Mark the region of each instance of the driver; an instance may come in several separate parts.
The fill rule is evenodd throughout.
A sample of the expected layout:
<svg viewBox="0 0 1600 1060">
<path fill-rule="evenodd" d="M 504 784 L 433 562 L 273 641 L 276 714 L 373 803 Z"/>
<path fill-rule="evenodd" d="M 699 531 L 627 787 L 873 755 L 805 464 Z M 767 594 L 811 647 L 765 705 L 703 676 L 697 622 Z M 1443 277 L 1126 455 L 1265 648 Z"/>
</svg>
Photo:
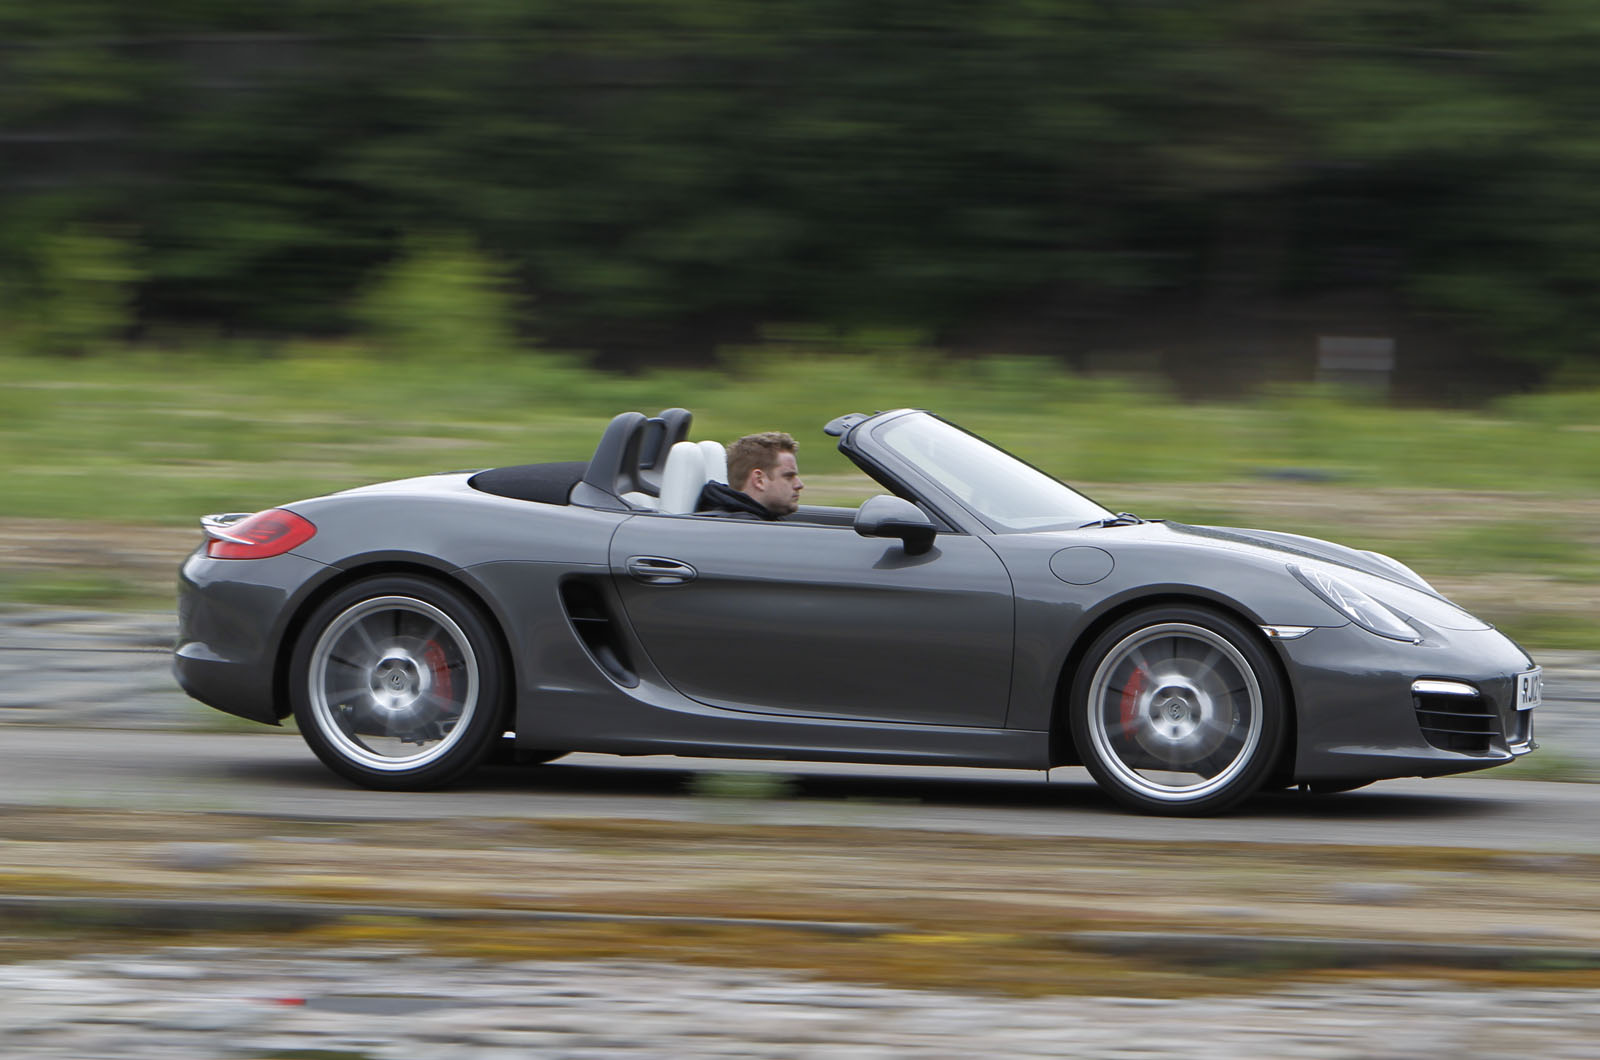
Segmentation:
<svg viewBox="0 0 1600 1060">
<path fill-rule="evenodd" d="M 797 512 L 802 484 L 797 467 L 795 439 L 787 433 L 771 431 L 742 437 L 728 446 L 728 484 L 712 481 L 704 487 L 696 508 L 697 513 L 735 518 L 776 520 Z"/>
</svg>

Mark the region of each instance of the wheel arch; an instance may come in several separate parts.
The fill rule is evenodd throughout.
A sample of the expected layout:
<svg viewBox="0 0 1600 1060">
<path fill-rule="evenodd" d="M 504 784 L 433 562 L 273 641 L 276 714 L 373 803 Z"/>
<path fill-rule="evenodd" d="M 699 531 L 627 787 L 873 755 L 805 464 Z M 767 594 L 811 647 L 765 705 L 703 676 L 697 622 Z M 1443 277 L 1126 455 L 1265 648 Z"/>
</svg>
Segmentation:
<svg viewBox="0 0 1600 1060">
<path fill-rule="evenodd" d="M 1049 743 L 1051 766 L 1081 764 L 1082 760 L 1073 740 L 1068 715 L 1072 687 L 1090 648 L 1105 630 L 1128 615 L 1154 606 L 1187 606 L 1218 612 L 1236 621 L 1254 637 L 1276 669 L 1287 699 L 1284 740 L 1271 774 L 1274 779 L 1282 775 L 1286 784 L 1295 761 L 1298 731 L 1298 710 L 1294 687 L 1280 653 L 1260 629 L 1259 623 L 1240 607 L 1228 601 L 1197 593 L 1164 592 L 1122 600 L 1097 615 L 1082 630 L 1070 648 L 1058 675 L 1052 704 Z"/>
<path fill-rule="evenodd" d="M 343 569 L 319 584 L 297 603 L 280 636 L 273 667 L 273 708 L 280 722 L 290 714 L 289 673 L 294 649 L 310 618 L 325 601 L 354 583 L 374 577 L 397 575 L 417 577 L 456 592 L 477 611 L 494 636 L 507 668 L 506 702 L 501 705 L 504 724 L 514 721 L 518 665 L 506 633 L 505 620 L 478 585 L 460 576 L 461 571 L 448 569 L 420 558 L 405 556 L 387 556 L 368 560 Z"/>
</svg>

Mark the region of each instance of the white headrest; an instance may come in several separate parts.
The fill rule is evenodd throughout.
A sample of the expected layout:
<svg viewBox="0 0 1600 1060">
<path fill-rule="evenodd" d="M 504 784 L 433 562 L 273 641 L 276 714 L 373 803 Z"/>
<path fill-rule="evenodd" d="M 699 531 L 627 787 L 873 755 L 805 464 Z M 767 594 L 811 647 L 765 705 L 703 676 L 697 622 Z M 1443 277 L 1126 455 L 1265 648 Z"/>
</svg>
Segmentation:
<svg viewBox="0 0 1600 1060">
<path fill-rule="evenodd" d="M 705 460 L 705 469 L 708 480 L 727 484 L 727 451 L 725 446 L 718 442 L 706 440 L 698 443 Z"/>
<path fill-rule="evenodd" d="M 673 514 L 693 513 L 707 479 L 704 457 L 700 445 L 685 441 L 674 444 L 668 453 L 662 477 L 659 510 L 664 513 Z"/>
</svg>

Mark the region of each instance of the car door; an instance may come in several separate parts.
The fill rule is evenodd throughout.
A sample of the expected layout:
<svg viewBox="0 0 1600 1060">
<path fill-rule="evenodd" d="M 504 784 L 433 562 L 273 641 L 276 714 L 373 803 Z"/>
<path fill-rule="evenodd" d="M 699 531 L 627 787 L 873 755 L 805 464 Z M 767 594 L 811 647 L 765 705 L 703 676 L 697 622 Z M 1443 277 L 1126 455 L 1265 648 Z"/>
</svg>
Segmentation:
<svg viewBox="0 0 1600 1060">
<path fill-rule="evenodd" d="M 976 536 L 941 533 L 931 551 L 912 557 L 898 540 L 860 537 L 850 527 L 688 516 L 640 515 L 624 522 L 611 541 L 610 564 L 628 619 L 652 662 L 679 692 L 706 705 L 740 711 L 891 722 L 998 727 L 1004 724 L 1010 687 L 1014 609 L 1009 575 L 993 551 Z"/>
</svg>

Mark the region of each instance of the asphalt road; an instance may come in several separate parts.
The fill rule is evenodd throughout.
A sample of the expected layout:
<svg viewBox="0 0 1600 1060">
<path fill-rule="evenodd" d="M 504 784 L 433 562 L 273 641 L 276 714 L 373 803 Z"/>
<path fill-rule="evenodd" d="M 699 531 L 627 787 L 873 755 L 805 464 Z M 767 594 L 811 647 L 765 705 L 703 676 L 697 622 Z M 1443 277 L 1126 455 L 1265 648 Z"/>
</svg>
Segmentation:
<svg viewBox="0 0 1600 1060">
<path fill-rule="evenodd" d="M 376 794 L 346 786 L 317 762 L 295 733 L 267 730 L 229 734 L 192 731 L 223 719 L 179 693 L 170 674 L 171 616 L 0 609 L 0 736 L 8 745 L 0 776 L 0 805 L 276 813 L 330 818 L 615 816 L 672 819 L 729 819 L 827 825 L 876 825 L 1025 835 L 1402 845 L 1448 845 L 1579 852 L 1600 850 L 1600 784 L 1550 784 L 1513 781 L 1520 764 L 1460 778 L 1389 781 L 1355 792 L 1317 798 L 1292 792 L 1263 795 L 1230 817 L 1193 822 L 1143 818 L 1116 810 L 1076 768 L 1043 773 L 573 755 L 544 768 L 486 768 L 461 788 L 425 794 Z M 1564 762 L 1589 777 L 1600 774 L 1600 654 L 1552 653 L 1536 730 L 1543 749 L 1529 759 L 1533 769 Z M 783 797 L 741 801 L 693 794 L 709 774 L 739 770 L 760 773 Z"/>
<path fill-rule="evenodd" d="M 1252 842 L 1476 847 L 1527 851 L 1600 852 L 1600 785 L 1527 782 L 1483 776 L 1385 782 L 1341 795 L 1311 796 L 1292 791 L 1259 796 L 1230 817 L 1195 820 L 1150 818 L 1124 813 L 1108 803 L 1081 769 L 1057 769 L 1049 775 L 1025 772 L 573 755 L 545 767 L 486 767 L 459 787 L 431 793 L 381 793 L 350 787 L 327 771 L 293 733 L 235 734 L 17 727 L 6 730 L 6 765 L 0 775 L 0 805 L 134 811 L 199 811 L 329 819 L 614 817 L 859 827 L 874 826 L 1036 836 Z M 778 797 L 747 799 L 696 794 L 705 774 L 734 771 L 761 774 Z"/>
</svg>

